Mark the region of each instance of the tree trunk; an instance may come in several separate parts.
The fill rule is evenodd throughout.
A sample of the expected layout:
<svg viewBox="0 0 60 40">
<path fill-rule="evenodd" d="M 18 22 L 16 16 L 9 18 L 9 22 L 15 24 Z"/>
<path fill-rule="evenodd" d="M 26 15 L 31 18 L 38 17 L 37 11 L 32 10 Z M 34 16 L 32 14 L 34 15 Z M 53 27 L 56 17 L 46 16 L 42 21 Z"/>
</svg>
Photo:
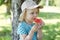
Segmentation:
<svg viewBox="0 0 60 40">
<path fill-rule="evenodd" d="M 12 9 L 13 13 L 12 24 L 12 40 L 19 40 L 19 38 L 17 34 L 17 29 L 19 21 L 18 18 L 19 20 L 19 16 L 21 12 L 21 8 L 20 8 L 22 1 L 20 0 L 12 0 Z"/>
<path fill-rule="evenodd" d="M 49 0 L 46 0 L 46 6 L 49 6 Z"/>
<path fill-rule="evenodd" d="M 21 4 L 22 4 L 24 0 L 12 0 L 12 9 L 13 13 L 12 24 L 12 40 L 19 40 L 19 38 L 17 34 L 17 29 L 19 21 L 18 18 L 19 20 L 19 16 L 21 12 Z M 38 0 L 34 0 L 36 1 Z M 38 2 L 37 1 L 37 3 L 38 3 Z"/>
<path fill-rule="evenodd" d="M 17 29 L 18 24 L 18 20 L 19 14 L 17 10 L 18 8 L 16 3 L 13 3 L 13 14 L 12 25 L 12 40 L 18 40 Z"/>
</svg>

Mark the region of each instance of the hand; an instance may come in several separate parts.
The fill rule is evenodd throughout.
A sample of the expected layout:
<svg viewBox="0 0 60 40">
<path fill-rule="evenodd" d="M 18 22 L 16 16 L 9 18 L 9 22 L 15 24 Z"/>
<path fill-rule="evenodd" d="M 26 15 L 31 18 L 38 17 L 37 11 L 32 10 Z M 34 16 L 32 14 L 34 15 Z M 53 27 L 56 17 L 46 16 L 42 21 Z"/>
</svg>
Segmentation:
<svg viewBox="0 0 60 40">
<path fill-rule="evenodd" d="M 32 28 L 33 32 L 38 31 L 38 29 L 43 28 L 41 27 L 45 25 L 45 23 L 43 22 L 40 24 L 35 24 Z"/>
<path fill-rule="evenodd" d="M 42 20 L 42 23 L 37 25 L 39 26 L 38 29 L 42 28 L 45 24 Z"/>
<path fill-rule="evenodd" d="M 38 25 L 36 23 L 32 28 L 31 30 L 34 32 L 36 32 L 38 29 Z"/>
<path fill-rule="evenodd" d="M 40 28 L 45 24 L 42 19 L 35 18 L 34 23 L 35 21 L 35 25 L 36 23 L 39 27 L 37 28 Z"/>
</svg>

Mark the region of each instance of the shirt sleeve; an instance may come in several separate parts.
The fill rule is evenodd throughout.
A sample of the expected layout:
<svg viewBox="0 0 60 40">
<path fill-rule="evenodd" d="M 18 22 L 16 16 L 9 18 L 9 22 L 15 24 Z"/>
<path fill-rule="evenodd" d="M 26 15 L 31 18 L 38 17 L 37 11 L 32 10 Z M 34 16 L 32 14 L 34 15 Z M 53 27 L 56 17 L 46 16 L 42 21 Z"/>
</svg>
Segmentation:
<svg viewBox="0 0 60 40">
<path fill-rule="evenodd" d="M 24 26 L 22 25 L 18 25 L 17 32 L 17 34 L 27 34 L 27 33 Z"/>
</svg>

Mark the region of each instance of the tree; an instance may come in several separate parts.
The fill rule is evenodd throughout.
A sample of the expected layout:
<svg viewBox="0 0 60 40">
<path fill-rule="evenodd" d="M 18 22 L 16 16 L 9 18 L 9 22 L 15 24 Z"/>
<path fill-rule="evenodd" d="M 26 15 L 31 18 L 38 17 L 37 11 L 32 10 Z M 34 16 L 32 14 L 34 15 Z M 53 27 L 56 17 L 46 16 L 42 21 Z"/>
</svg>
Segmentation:
<svg viewBox="0 0 60 40">
<path fill-rule="evenodd" d="M 0 0 L 0 7 L 4 2 L 6 0 Z"/>
<path fill-rule="evenodd" d="M 22 0 L 12 0 L 12 7 L 13 15 L 12 26 L 12 40 L 19 40 L 19 38 L 17 34 L 17 27 L 19 22 L 18 21 L 19 16 L 21 12 L 21 8 L 20 7 L 22 3 L 24 0 L 20 1 Z"/>
<path fill-rule="evenodd" d="M 54 2 L 55 6 L 60 7 L 60 0 L 54 0 Z"/>
<path fill-rule="evenodd" d="M 4 4 L 6 5 L 7 9 L 7 13 L 10 14 L 11 14 L 10 9 L 11 11 L 11 0 L 5 0 Z"/>
<path fill-rule="evenodd" d="M 46 6 L 49 6 L 49 0 L 46 0 Z"/>
<path fill-rule="evenodd" d="M 12 40 L 19 40 L 19 38 L 17 34 L 17 25 L 18 27 L 19 19 L 18 21 L 21 11 L 21 4 L 25 1 L 23 0 L 12 0 L 12 9 L 13 13 L 12 26 Z M 38 2 L 41 0 L 34 0 L 38 5 Z"/>
<path fill-rule="evenodd" d="M 0 6 L 3 4 L 5 4 L 7 8 L 7 14 L 11 14 L 10 10 L 11 8 L 11 0 L 0 0 Z"/>
</svg>

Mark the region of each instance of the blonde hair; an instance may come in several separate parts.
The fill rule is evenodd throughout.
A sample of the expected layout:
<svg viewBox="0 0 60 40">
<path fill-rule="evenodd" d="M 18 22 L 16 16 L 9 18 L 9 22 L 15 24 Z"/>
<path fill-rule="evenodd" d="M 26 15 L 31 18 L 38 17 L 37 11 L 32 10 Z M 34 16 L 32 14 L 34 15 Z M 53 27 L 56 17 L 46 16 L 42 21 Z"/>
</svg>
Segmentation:
<svg viewBox="0 0 60 40">
<path fill-rule="evenodd" d="M 26 8 L 20 15 L 19 20 L 20 22 L 25 21 L 26 15 Z"/>
</svg>

